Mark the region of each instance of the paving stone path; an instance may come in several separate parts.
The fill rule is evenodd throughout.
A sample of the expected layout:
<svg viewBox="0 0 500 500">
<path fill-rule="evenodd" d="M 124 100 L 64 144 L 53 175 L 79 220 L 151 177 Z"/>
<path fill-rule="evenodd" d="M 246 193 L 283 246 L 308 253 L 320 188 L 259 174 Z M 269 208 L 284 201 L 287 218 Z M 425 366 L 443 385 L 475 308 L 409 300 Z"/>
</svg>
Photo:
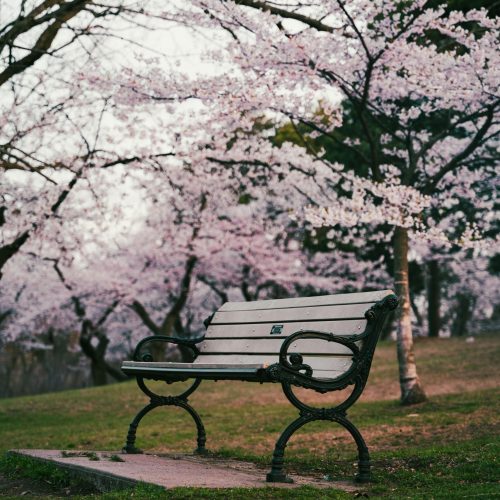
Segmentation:
<svg viewBox="0 0 500 500">
<path fill-rule="evenodd" d="M 86 452 L 82 451 L 40 450 L 12 450 L 11 453 L 22 455 L 56 464 L 73 474 L 93 483 L 101 490 L 129 487 L 139 482 L 149 483 L 167 488 L 182 487 L 197 487 L 218 488 L 241 487 L 252 488 L 273 486 L 292 488 L 303 485 L 308 485 L 320 488 L 330 487 L 352 492 L 359 491 L 360 487 L 352 483 L 327 481 L 319 477 L 292 475 L 295 482 L 291 484 L 269 483 L 265 482 L 266 469 L 247 462 L 222 459 L 209 456 L 176 455 L 162 456 L 147 454 L 130 455 L 112 451 Z"/>
</svg>

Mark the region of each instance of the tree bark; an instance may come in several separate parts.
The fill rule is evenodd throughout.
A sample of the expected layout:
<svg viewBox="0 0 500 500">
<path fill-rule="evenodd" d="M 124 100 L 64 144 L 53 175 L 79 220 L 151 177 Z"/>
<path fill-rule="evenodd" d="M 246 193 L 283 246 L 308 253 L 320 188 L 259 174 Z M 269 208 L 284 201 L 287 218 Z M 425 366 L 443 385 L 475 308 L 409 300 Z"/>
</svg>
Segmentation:
<svg viewBox="0 0 500 500">
<path fill-rule="evenodd" d="M 173 336 L 176 334 L 180 337 L 185 336 L 182 326 L 180 315 L 188 299 L 192 277 L 197 261 L 197 257 L 192 255 L 187 259 L 185 267 L 185 273 L 181 282 L 179 293 L 174 302 L 171 308 L 167 313 L 161 325 L 156 324 L 144 307 L 139 301 L 135 300 L 130 306 L 142 320 L 144 324 L 154 335 Z M 160 360 L 164 359 L 168 349 L 168 345 L 163 342 L 158 342 L 151 347 L 154 358 Z M 194 351 L 188 347 L 177 345 L 176 347 L 179 351 L 183 362 L 191 362 L 194 358 Z"/>
<path fill-rule="evenodd" d="M 399 365 L 399 373 L 401 393 L 401 403 L 405 405 L 416 404 L 427 400 L 426 396 L 419 379 L 417 372 L 415 357 L 413 349 L 413 342 L 411 320 L 411 308 L 409 292 L 408 249 L 408 232 L 406 228 L 396 227 L 393 244 L 394 246 L 394 266 L 395 290 L 400 300 L 400 306 L 397 310 L 398 319 L 397 340 L 397 350 Z"/>
<path fill-rule="evenodd" d="M 89 320 L 85 319 L 82 323 L 80 334 L 79 343 L 83 353 L 91 360 L 91 373 L 92 381 L 94 386 L 105 385 L 107 382 L 107 373 L 117 381 L 123 381 L 129 379 L 124 373 L 108 364 L 105 359 L 105 354 L 110 340 L 104 335 L 100 334 L 93 326 Z M 98 338 L 97 346 L 92 345 L 92 338 Z"/>
<path fill-rule="evenodd" d="M 380 336 L 380 340 L 389 340 L 394 329 L 395 325 L 395 316 L 394 311 L 391 311 L 385 324 Z"/>
<path fill-rule="evenodd" d="M 423 322 L 422 316 L 419 311 L 416 302 L 415 302 L 413 294 L 410 293 L 410 301 L 411 309 L 416 318 L 417 324 L 420 328 L 422 326 Z"/>
<path fill-rule="evenodd" d="M 2 276 L 1 270 L 10 258 L 14 256 L 26 242 L 30 235 L 30 231 L 24 231 L 21 235 L 16 238 L 12 243 L 0 247 L 0 280 Z"/>
<path fill-rule="evenodd" d="M 170 336 L 172 335 L 176 322 L 180 319 L 180 314 L 184 307 L 188 299 L 189 295 L 192 276 L 198 259 L 195 255 L 191 255 L 186 262 L 185 269 L 185 273 L 181 282 L 179 293 L 172 307 L 165 317 L 160 328 L 161 335 Z"/>
<path fill-rule="evenodd" d="M 457 294 L 457 302 L 455 307 L 456 313 L 454 320 L 452 324 L 451 331 L 452 336 L 465 336 L 467 332 L 467 328 L 471 315 L 470 315 L 472 303 L 471 298 L 465 294 Z"/>
<path fill-rule="evenodd" d="M 440 306 L 440 294 L 441 282 L 440 278 L 439 265 L 437 261 L 433 260 L 428 263 L 428 283 L 427 287 L 428 301 L 428 335 L 435 338 L 439 337 L 440 327 L 441 329 Z"/>
</svg>

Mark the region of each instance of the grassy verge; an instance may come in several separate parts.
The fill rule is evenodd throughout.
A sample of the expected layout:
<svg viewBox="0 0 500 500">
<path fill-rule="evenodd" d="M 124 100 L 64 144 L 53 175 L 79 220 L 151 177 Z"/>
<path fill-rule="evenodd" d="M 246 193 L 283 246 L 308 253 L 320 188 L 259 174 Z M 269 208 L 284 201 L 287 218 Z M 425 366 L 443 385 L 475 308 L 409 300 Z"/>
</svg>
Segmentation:
<svg viewBox="0 0 500 500">
<path fill-rule="evenodd" d="M 405 498 L 500 498 L 498 419 L 500 397 L 498 367 L 500 337 L 484 337 L 471 344 L 460 341 L 427 341 L 416 344 L 422 376 L 431 395 L 430 402 L 412 407 L 401 407 L 396 399 L 390 399 L 396 367 L 392 344 L 382 344 L 374 363 L 373 375 L 365 397 L 350 410 L 350 418 L 360 429 L 369 445 L 374 465 L 375 482 L 362 490 L 372 497 Z M 70 450 L 119 450 L 123 444 L 129 421 L 145 401 L 133 382 L 105 387 L 10 399 L 0 400 L 0 452 L 15 448 L 50 448 Z M 279 386 L 219 382 L 203 384 L 190 400 L 203 418 L 208 434 L 207 446 L 219 455 L 249 460 L 259 464 L 269 464 L 275 441 L 281 431 L 296 415 L 296 411 L 283 397 Z M 355 471 L 355 447 L 350 436 L 331 422 L 311 423 L 296 434 L 286 452 L 287 470 L 314 473 L 336 480 L 351 479 Z M 193 422 L 186 413 L 174 408 L 163 408 L 153 412 L 144 419 L 138 432 L 138 445 L 147 450 L 162 453 L 192 451 L 195 443 Z M 310 488 L 287 490 L 265 488 L 261 490 L 230 490 L 177 489 L 169 491 L 168 498 L 279 498 L 352 498 L 352 494 L 331 490 L 318 491 Z M 132 492 L 96 495 L 101 498 L 160 498 L 165 495 L 142 486 Z M 0 473 L 22 476 L 24 470 L 37 470 L 3 458 Z M 308 395 L 310 403 L 321 404 L 321 395 Z M 41 476 L 52 478 L 52 472 L 46 470 Z"/>
<path fill-rule="evenodd" d="M 0 457 L 0 474 L 3 480 L 0 484 L 0 496 L 16 498 L 21 496 L 25 498 L 31 498 L 36 491 L 36 498 L 44 497 L 48 498 L 75 495 L 84 497 L 97 493 L 96 488 L 90 483 L 74 476 L 52 463 L 35 460 L 28 457 L 6 453 Z"/>
</svg>

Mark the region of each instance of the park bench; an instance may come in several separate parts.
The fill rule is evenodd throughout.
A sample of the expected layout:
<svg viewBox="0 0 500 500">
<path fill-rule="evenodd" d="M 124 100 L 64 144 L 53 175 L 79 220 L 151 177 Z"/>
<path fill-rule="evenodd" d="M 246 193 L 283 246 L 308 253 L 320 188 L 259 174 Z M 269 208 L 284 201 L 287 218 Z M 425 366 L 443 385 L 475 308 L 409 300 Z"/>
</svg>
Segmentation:
<svg viewBox="0 0 500 500">
<path fill-rule="evenodd" d="M 140 389 L 150 398 L 150 402 L 139 412 L 130 425 L 124 450 L 128 453 L 141 453 L 135 446 L 136 431 L 140 421 L 151 410 L 160 406 L 177 406 L 185 409 L 192 417 L 197 427 L 197 453 L 205 452 L 206 433 L 200 416 L 188 402 L 188 398 L 198 387 L 202 380 L 235 380 L 264 383 L 268 382 L 281 383 L 285 396 L 299 411 L 299 416 L 283 432 L 277 441 L 274 451 L 271 470 L 267 475 L 267 482 L 293 482 L 283 471 L 285 448 L 293 433 L 307 423 L 317 420 L 328 420 L 342 425 L 354 438 L 358 451 L 358 481 L 370 481 L 370 461 L 368 449 L 360 433 L 347 417 L 346 411 L 360 396 L 366 384 L 376 344 L 388 314 L 398 306 L 398 298 L 389 290 L 382 291 L 248 302 L 227 302 L 205 321 L 206 333 L 202 338 L 188 339 L 159 336 L 151 336 L 139 341 L 132 360 L 123 362 L 122 369 L 128 375 L 135 376 Z M 301 387 L 324 393 L 346 389 L 352 389 L 344 401 L 331 408 L 317 408 L 302 402 L 293 391 L 293 387 Z M 194 362 L 186 363 L 155 361 L 158 350 L 158 342 L 189 346 L 196 355 Z M 169 383 L 194 379 L 193 385 L 177 396 L 161 396 L 152 391 L 145 383 L 145 379 L 165 381 Z"/>
</svg>

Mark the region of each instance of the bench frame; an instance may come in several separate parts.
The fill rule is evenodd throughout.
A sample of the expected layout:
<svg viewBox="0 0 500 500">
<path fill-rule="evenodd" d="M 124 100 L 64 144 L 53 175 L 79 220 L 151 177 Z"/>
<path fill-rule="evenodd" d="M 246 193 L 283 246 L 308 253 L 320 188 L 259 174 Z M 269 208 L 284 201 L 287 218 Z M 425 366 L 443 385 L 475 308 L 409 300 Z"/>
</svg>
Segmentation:
<svg viewBox="0 0 500 500">
<path fill-rule="evenodd" d="M 296 431 L 308 423 L 314 421 L 329 421 L 338 423 L 352 435 L 358 450 L 358 472 L 355 479 L 360 482 L 367 482 L 371 480 L 371 466 L 368 448 L 361 434 L 354 424 L 347 417 L 347 411 L 361 395 L 366 384 L 375 348 L 382 329 L 389 312 L 398 307 L 398 298 L 394 295 L 389 295 L 371 306 L 365 313 L 367 323 L 364 331 L 360 334 L 345 336 L 311 330 L 300 330 L 285 338 L 281 347 L 278 362 L 260 370 L 251 379 L 247 376 L 244 380 L 281 383 L 285 397 L 299 410 L 299 416 L 287 426 L 277 441 L 274 450 L 271 467 L 271 471 L 267 474 L 267 482 L 294 482 L 283 470 L 285 449 L 289 440 Z M 222 368 L 198 376 L 184 373 L 174 374 L 168 372 L 152 374 L 145 369 L 142 375 L 139 371 L 136 376 L 138 386 L 150 399 L 149 403 L 139 412 L 130 424 L 125 445 L 123 451 L 127 453 L 142 453 L 135 445 L 137 428 L 143 417 L 152 410 L 161 406 L 177 406 L 186 410 L 194 420 L 197 430 L 197 446 L 195 453 L 205 454 L 206 433 L 200 416 L 188 402 L 188 398 L 199 386 L 202 380 L 240 379 L 234 376 L 234 371 L 229 378 Z M 288 352 L 289 345 L 300 339 L 318 339 L 343 345 L 352 352 L 352 366 L 343 374 L 333 379 L 317 379 L 312 376 L 312 369 L 303 362 L 302 354 Z M 344 389 L 353 385 L 352 391 L 343 402 L 333 407 L 325 408 L 312 407 L 299 400 L 293 391 L 292 386 L 296 386 L 314 390 L 321 393 Z M 141 353 L 147 344 L 158 341 L 187 346 L 198 354 L 197 344 L 203 341 L 204 337 L 189 340 L 163 336 L 149 336 L 138 343 L 133 356 L 134 361 L 153 362 L 153 357 L 149 352 Z M 176 396 L 163 396 L 155 393 L 144 383 L 144 378 L 163 380 L 169 383 L 195 378 L 193 384 L 184 392 Z M 364 341 L 361 349 L 356 345 L 360 341 Z"/>
</svg>

